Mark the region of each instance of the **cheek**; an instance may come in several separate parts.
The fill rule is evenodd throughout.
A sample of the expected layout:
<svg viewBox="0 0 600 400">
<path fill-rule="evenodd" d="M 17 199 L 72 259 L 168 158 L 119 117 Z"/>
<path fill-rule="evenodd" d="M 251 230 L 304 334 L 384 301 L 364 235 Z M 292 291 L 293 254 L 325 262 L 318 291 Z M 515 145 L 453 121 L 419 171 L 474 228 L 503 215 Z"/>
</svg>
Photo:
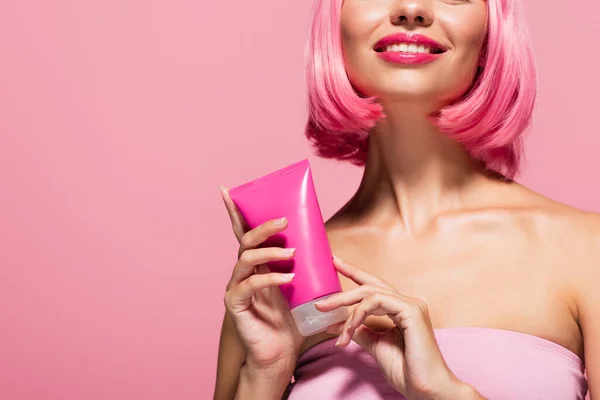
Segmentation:
<svg viewBox="0 0 600 400">
<path fill-rule="evenodd" d="M 344 4 L 341 11 L 340 28 L 343 56 L 347 75 L 355 90 L 361 93 L 366 93 L 366 87 L 372 86 L 368 83 L 368 77 L 377 74 L 370 70 L 374 65 L 370 62 L 372 49 L 370 47 L 375 32 L 382 23 L 382 19 L 388 15 L 386 9 L 382 7 L 382 2 L 358 0 L 345 0 Z"/>
<path fill-rule="evenodd" d="M 344 47 L 349 51 L 355 51 L 359 48 L 366 48 L 373 33 L 381 23 L 382 19 L 385 14 L 385 9 L 378 7 L 372 3 L 358 0 L 346 0 L 341 11 L 341 34 Z"/>
<path fill-rule="evenodd" d="M 464 12 L 445 15 L 443 22 L 450 40 L 454 45 L 458 56 L 463 59 L 478 59 L 487 28 L 487 9 L 485 4 L 482 4 L 478 7 L 464 10 Z"/>
<path fill-rule="evenodd" d="M 451 95 L 458 95 L 468 88 L 472 82 L 477 70 L 482 47 L 487 29 L 487 6 L 482 2 L 479 7 L 465 8 L 463 12 L 454 12 L 443 16 L 442 23 L 450 41 L 454 47 L 452 56 L 449 62 L 453 66 L 446 71 L 452 71 L 457 92 Z"/>
</svg>

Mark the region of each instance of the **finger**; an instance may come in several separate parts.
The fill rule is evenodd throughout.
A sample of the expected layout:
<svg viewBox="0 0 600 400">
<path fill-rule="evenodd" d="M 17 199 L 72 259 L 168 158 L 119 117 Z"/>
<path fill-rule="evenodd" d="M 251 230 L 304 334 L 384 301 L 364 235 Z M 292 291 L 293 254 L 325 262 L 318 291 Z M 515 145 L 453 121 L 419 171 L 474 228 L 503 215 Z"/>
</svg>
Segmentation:
<svg viewBox="0 0 600 400">
<path fill-rule="evenodd" d="M 371 356 L 375 357 L 374 350 L 376 345 L 378 341 L 382 334 L 375 332 L 369 328 L 365 325 L 360 325 L 355 331 L 352 340 L 354 341 L 367 351 Z"/>
<path fill-rule="evenodd" d="M 228 189 L 224 187 L 221 188 L 221 193 L 223 201 L 229 215 L 232 225 L 233 230 L 238 242 L 240 242 L 245 232 L 246 232 L 250 229 L 247 223 L 243 217 L 241 213 L 231 198 Z"/>
<path fill-rule="evenodd" d="M 343 275 L 352 280 L 356 283 L 360 285 L 369 284 L 375 286 L 385 287 L 391 289 L 391 286 L 381 279 L 370 274 L 334 256 L 333 258 L 336 269 Z"/>
<path fill-rule="evenodd" d="M 338 346 L 343 347 L 348 344 L 351 339 L 350 340 L 346 339 L 346 333 L 347 333 L 350 322 L 353 318 L 354 314 L 354 310 L 352 310 L 340 330 L 340 332 L 339 336 L 335 345 Z"/>
<path fill-rule="evenodd" d="M 385 287 L 382 287 L 366 284 L 350 290 L 341 292 L 331 295 L 326 299 L 317 302 L 315 305 L 317 309 L 324 312 L 333 310 L 343 306 L 353 305 L 362 301 L 365 297 L 378 291 L 386 293 L 392 294 L 394 291 Z"/>
<path fill-rule="evenodd" d="M 252 299 L 256 292 L 263 289 L 282 285 L 288 283 L 293 279 L 294 275 L 293 273 L 288 274 L 272 273 L 267 274 L 253 275 L 230 289 L 225 296 L 225 305 L 227 309 L 234 314 L 242 312 L 248 309 L 252 302 Z"/>
<path fill-rule="evenodd" d="M 233 270 L 231 278 L 228 284 L 227 289 L 241 282 L 246 279 L 254 273 L 256 267 L 271 261 L 275 261 L 291 259 L 295 253 L 295 248 L 260 248 L 258 249 L 254 249 L 246 250 L 240 257 Z"/>
<path fill-rule="evenodd" d="M 256 248 L 263 243 L 270 237 L 284 230 L 287 226 L 287 219 L 286 217 L 268 221 L 245 233 L 240 240 L 240 247 L 238 256 L 248 249 Z"/>
<path fill-rule="evenodd" d="M 332 325 L 327 328 L 327 333 L 331 334 L 340 335 L 344 326 L 346 321 L 343 321 Z"/>
<path fill-rule="evenodd" d="M 327 331 L 331 333 L 335 333 L 339 335 L 336 346 L 342 347 L 348 345 L 350 340 L 353 340 L 367 351 L 370 355 L 375 356 L 374 349 L 381 335 L 364 325 L 359 326 L 349 338 L 341 337 L 346 330 L 347 322 L 353 319 L 354 313 L 353 313 L 346 322 L 342 322 L 329 327 Z"/>
<path fill-rule="evenodd" d="M 360 304 L 355 307 L 351 315 L 348 319 L 341 335 L 341 339 L 340 343 L 344 345 L 349 343 L 355 331 L 365 320 L 369 315 L 377 315 L 379 316 L 391 314 L 397 315 L 411 306 L 406 301 L 391 294 L 380 292 L 376 292 L 371 295 L 367 296 Z"/>
</svg>

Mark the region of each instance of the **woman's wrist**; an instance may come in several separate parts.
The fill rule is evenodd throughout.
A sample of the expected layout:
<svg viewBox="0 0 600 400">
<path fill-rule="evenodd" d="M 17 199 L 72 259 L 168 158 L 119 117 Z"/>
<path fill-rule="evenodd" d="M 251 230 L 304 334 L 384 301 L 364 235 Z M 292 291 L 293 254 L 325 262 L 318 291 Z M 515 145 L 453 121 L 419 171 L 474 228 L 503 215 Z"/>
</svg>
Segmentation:
<svg viewBox="0 0 600 400">
<path fill-rule="evenodd" d="M 265 371 L 253 368 L 246 364 L 241 367 L 240 376 L 235 398 L 237 400 L 256 399 L 258 398 L 267 400 L 274 399 L 280 400 L 291 380 L 293 372 L 285 371 Z"/>
</svg>

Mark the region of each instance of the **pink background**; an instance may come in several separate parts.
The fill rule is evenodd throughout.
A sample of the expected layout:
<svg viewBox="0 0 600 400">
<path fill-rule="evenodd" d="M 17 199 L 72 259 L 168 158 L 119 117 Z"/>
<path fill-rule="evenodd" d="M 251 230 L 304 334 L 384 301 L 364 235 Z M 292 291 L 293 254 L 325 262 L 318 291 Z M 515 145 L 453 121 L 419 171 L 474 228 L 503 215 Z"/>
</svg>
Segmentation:
<svg viewBox="0 0 600 400">
<path fill-rule="evenodd" d="M 40 1 L 1 1 L 0 12 L 0 399 L 205 399 L 212 396 L 224 287 L 234 262 L 236 245 L 219 194 L 220 183 L 232 186 L 310 155 L 324 216 L 329 217 L 351 193 L 361 173 L 357 168 L 313 158 L 302 135 L 305 113 L 302 54 L 310 2 L 267 0 L 248 2 L 170 0 Z M 566 7 L 551 7 L 547 1 L 527 0 L 527 10 L 539 66 L 540 94 L 535 130 L 528 142 L 528 165 L 522 181 L 547 195 L 579 207 L 600 211 L 600 181 L 593 172 L 600 170 L 600 136 L 596 129 L 600 60 L 592 46 L 600 38 L 600 5 L 590 1 L 571 3 Z"/>
</svg>

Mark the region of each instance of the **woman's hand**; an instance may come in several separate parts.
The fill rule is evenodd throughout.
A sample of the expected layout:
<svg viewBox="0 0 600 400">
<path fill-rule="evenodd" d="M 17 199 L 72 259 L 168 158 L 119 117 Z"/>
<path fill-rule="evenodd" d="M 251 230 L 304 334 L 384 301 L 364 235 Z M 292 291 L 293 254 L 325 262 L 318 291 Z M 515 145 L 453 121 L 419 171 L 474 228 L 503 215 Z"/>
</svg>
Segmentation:
<svg viewBox="0 0 600 400">
<path fill-rule="evenodd" d="M 346 321 L 329 328 L 329 332 L 340 334 L 337 345 L 345 346 L 353 339 L 376 359 L 387 381 L 397 390 L 409 399 L 444 399 L 483 398 L 470 386 L 458 380 L 446 364 L 437 343 L 426 305 L 423 301 L 403 295 L 382 280 L 334 257 L 334 264 L 339 272 L 361 286 L 354 289 L 336 294 L 316 305 L 319 310 L 328 311 L 344 306 L 357 305 Z M 377 333 L 362 324 L 369 315 L 388 316 L 396 326 L 382 333 Z"/>
<path fill-rule="evenodd" d="M 231 199 L 227 190 L 223 188 L 222 197 L 229 214 L 234 232 L 240 244 L 237 261 L 226 289 L 224 300 L 227 311 L 233 319 L 240 339 L 246 351 L 246 371 L 255 378 L 265 380 L 272 379 L 282 381 L 287 385 L 295 367 L 304 338 L 298 332 L 289 308 L 277 286 L 290 282 L 293 278 L 293 274 L 271 273 L 266 266 L 266 262 L 292 259 L 295 249 L 269 248 L 257 248 L 271 236 L 286 229 L 288 221 L 284 218 L 267 222 L 250 231 L 241 214 Z M 279 384 L 273 381 L 273 385 Z"/>
</svg>

